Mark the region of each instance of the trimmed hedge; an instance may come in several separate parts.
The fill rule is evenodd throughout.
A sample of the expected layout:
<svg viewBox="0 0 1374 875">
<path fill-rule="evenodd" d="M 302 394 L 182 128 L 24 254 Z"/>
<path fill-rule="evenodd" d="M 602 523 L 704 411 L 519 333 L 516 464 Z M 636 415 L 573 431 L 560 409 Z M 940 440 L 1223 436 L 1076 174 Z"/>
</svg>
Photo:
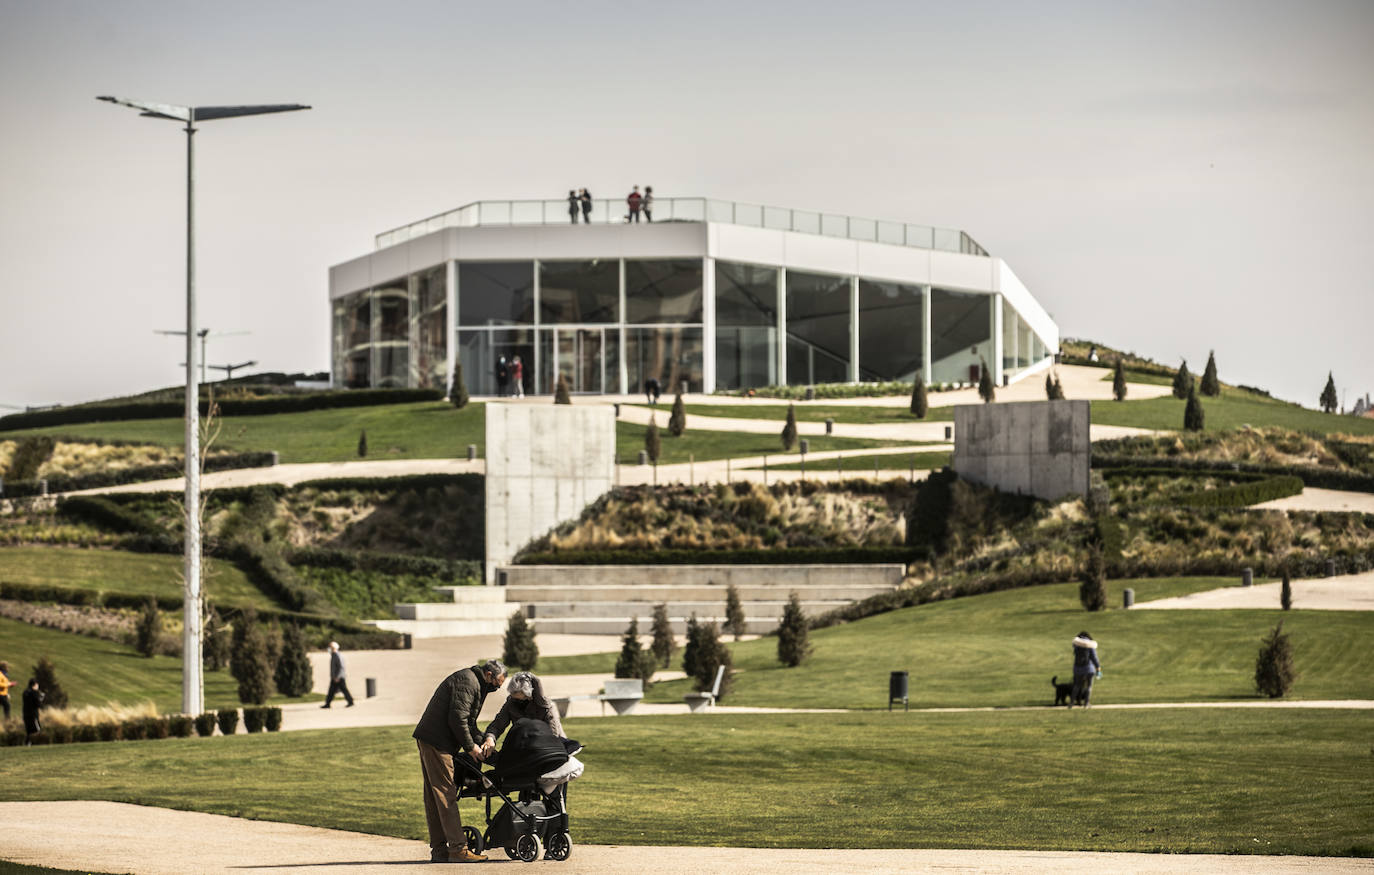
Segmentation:
<svg viewBox="0 0 1374 875">
<path fill-rule="evenodd" d="M 1197 477 L 1214 476 L 1242 482 L 1228 486 L 1207 490 L 1202 490 L 1155 502 L 1205 508 L 1227 508 L 1244 507 L 1301 493 L 1305 485 L 1301 478 L 1291 475 L 1267 475 L 1263 473 L 1215 469 L 1192 469 L 1180 470 L 1158 467 L 1122 467 L 1106 469 L 1103 476 L 1108 480 L 1130 477 L 1174 476 Z"/>
<path fill-rule="evenodd" d="M 373 477 L 349 477 L 327 478 L 302 482 L 290 488 L 297 490 L 309 488 L 320 490 L 340 490 L 395 491 L 443 487 L 451 485 L 464 485 L 471 491 L 485 495 L 484 475 L 465 473 L 461 474 L 421 474 L 379 478 Z M 219 490 L 223 493 L 228 493 L 232 490 Z"/>
<path fill-rule="evenodd" d="M 428 557 L 360 551 L 335 550 L 324 548 L 301 548 L 287 553 L 287 561 L 293 566 L 304 566 L 320 568 L 334 568 L 350 571 L 371 571 L 391 575 L 409 574 L 443 579 L 455 582 L 482 578 L 482 562 L 477 560 L 447 560 Z"/>
<path fill-rule="evenodd" d="M 183 467 L 180 463 L 153 465 L 76 475 L 54 475 L 46 478 L 49 493 L 59 493 L 175 478 L 183 476 Z M 208 456 L 204 461 L 205 472 L 247 468 L 266 467 L 272 465 L 272 454 L 267 451 Z M 14 498 L 41 495 L 39 480 L 7 481 L 4 486 L 5 497 Z"/>
<path fill-rule="evenodd" d="M 856 547 L 737 550 L 668 549 L 646 550 L 592 550 L 531 553 L 516 560 L 518 565 L 707 565 L 722 564 L 755 565 L 908 563 L 928 560 L 932 554 L 926 547 L 894 546 L 890 547 Z"/>
<path fill-rule="evenodd" d="M 1337 471 L 1311 466 L 1258 465 L 1251 463 L 1230 463 L 1230 472 L 1254 473 L 1273 477 L 1296 476 L 1307 486 L 1348 491 L 1374 492 L 1374 475 L 1343 471 Z M 1218 471 L 1218 462 L 1210 460 L 1178 459 L 1163 457 L 1140 457 L 1099 452 L 1094 448 L 1091 467 L 1098 469 L 1132 468 L 1145 469 L 1162 469 L 1180 471 Z"/>
<path fill-rule="evenodd" d="M 90 523 L 98 527 L 120 533 L 172 540 L 162 528 L 153 521 L 103 496 L 73 496 L 60 499 L 57 504 L 57 513 L 73 519 Z"/>
<path fill-rule="evenodd" d="M 253 399 L 228 399 L 217 402 L 222 416 L 250 416 L 403 403 L 412 403 L 443 400 L 443 391 L 435 389 L 367 389 L 313 392 L 309 394 L 272 396 Z M 184 415 L 184 404 L 179 401 L 143 402 L 64 407 L 11 414 L 0 418 L 0 432 L 69 424 L 150 419 L 179 418 Z M 201 411 L 205 415 L 207 403 L 202 398 Z"/>
</svg>

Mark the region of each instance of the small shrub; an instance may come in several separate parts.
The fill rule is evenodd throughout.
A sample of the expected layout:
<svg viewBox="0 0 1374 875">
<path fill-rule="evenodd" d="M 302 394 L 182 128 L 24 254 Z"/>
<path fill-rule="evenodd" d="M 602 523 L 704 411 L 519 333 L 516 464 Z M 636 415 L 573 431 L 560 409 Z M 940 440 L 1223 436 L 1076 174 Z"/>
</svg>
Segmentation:
<svg viewBox="0 0 1374 875">
<path fill-rule="evenodd" d="M 1327 413 L 1335 413 L 1338 406 L 1338 400 L 1336 388 L 1332 372 L 1328 372 L 1328 379 L 1322 392 L 1319 401 L 1322 410 Z"/>
<path fill-rule="evenodd" d="M 539 653 L 534 630 L 528 623 L 522 611 L 517 609 L 511 616 L 504 636 L 502 661 L 507 665 L 526 670 L 532 670 L 537 664 Z"/>
<path fill-rule="evenodd" d="M 194 726 L 193 718 L 190 715 L 180 714 L 166 716 L 167 727 L 170 737 L 181 738 L 187 738 L 191 736 Z"/>
<path fill-rule="evenodd" d="M 283 695 L 290 697 L 300 697 L 310 692 L 313 686 L 313 672 L 306 651 L 306 647 L 302 631 L 296 623 L 288 623 L 283 631 L 282 642 L 282 650 L 274 674 L 274 679 L 277 690 Z"/>
<path fill-rule="evenodd" d="M 40 691 L 44 694 L 43 708 L 66 708 L 69 702 L 67 694 L 56 679 L 54 664 L 45 656 L 40 658 L 34 667 L 32 676 L 37 679 Z"/>
<path fill-rule="evenodd" d="M 1175 374 L 1172 386 L 1172 392 L 1175 398 L 1182 400 L 1186 399 L 1193 385 L 1192 379 L 1187 367 L 1186 360 L 1183 360 L 1179 368 Z"/>
<path fill-rule="evenodd" d="M 650 651 L 658 662 L 659 667 L 666 668 L 670 665 L 676 646 L 666 603 L 662 603 L 654 607 L 651 630 L 652 634 L 652 642 L 650 646 Z"/>
<path fill-rule="evenodd" d="M 651 419 L 645 434 L 645 451 L 650 462 L 655 463 L 659 460 L 661 453 L 661 440 L 658 427 L 654 415 L 651 414 Z"/>
<path fill-rule="evenodd" d="M 120 739 L 120 731 L 121 727 L 120 723 L 113 721 L 106 721 L 96 724 L 95 728 L 97 733 L 98 740 L 104 742 L 114 741 Z"/>
<path fill-rule="evenodd" d="M 1196 391 L 1190 385 L 1187 395 L 1187 401 L 1184 414 L 1184 430 L 1189 431 L 1200 431 L 1204 429 L 1205 415 L 1201 403 L 1197 397 Z"/>
<path fill-rule="evenodd" d="M 668 429 L 670 434 L 675 437 L 679 437 L 685 432 L 686 417 L 684 404 L 681 392 L 678 392 L 675 397 L 668 424 Z"/>
<path fill-rule="evenodd" d="M 1263 639 L 1256 662 L 1255 679 L 1258 692 L 1271 698 L 1281 698 L 1288 693 L 1296 677 L 1292 645 L 1288 636 L 1282 633 L 1282 619 L 1275 628 Z"/>
<path fill-rule="evenodd" d="M 1204 396 L 1215 397 L 1220 395 L 1220 386 L 1214 351 L 1209 351 L 1209 358 L 1200 382 L 1199 390 Z"/>
<path fill-rule="evenodd" d="M 1124 401 L 1127 395 L 1127 386 L 1122 359 L 1118 357 L 1115 362 L 1113 378 L 1113 396 L 1116 401 Z"/>
<path fill-rule="evenodd" d="M 141 717 L 125 719 L 120 723 L 120 735 L 123 740 L 143 740 L 147 738 L 148 726 L 146 719 Z"/>
<path fill-rule="evenodd" d="M 464 407 L 469 403 L 470 397 L 464 380 L 462 364 L 455 361 L 455 368 L 454 377 L 450 394 L 450 400 L 453 406 L 460 409 Z"/>
<path fill-rule="evenodd" d="M 777 651 L 779 661 L 788 667 L 797 667 L 810 655 L 812 648 L 809 638 L 808 623 L 802 611 L 798 594 L 794 590 L 790 595 L 778 628 L 778 640 Z"/>
<path fill-rule="evenodd" d="M 615 678 L 641 678 L 647 691 L 656 668 L 656 660 L 652 653 L 643 651 L 638 641 L 638 618 L 633 616 L 622 640 L 622 649 L 615 666 Z"/>
<path fill-rule="evenodd" d="M 986 403 L 992 403 L 995 399 L 995 389 L 990 371 L 985 361 L 980 361 L 980 369 L 981 373 L 978 385 L 978 390 L 980 398 Z"/>
<path fill-rule="evenodd" d="M 193 721 L 196 734 L 200 737 L 211 737 L 214 733 L 217 721 L 217 715 L 213 712 L 207 712 L 196 716 Z"/>
<path fill-rule="evenodd" d="M 701 626 L 694 613 L 687 619 L 685 634 L 685 645 L 683 651 L 681 667 L 685 674 L 691 679 L 698 674 L 699 665 Z"/>
<path fill-rule="evenodd" d="M 99 740 L 99 733 L 95 725 L 85 724 L 72 727 L 72 741 L 80 743 L 87 743 L 94 742 Z"/>
<path fill-rule="evenodd" d="M 73 727 L 66 725 L 54 725 L 45 727 L 43 731 L 48 737 L 48 743 L 55 744 L 66 744 L 71 743 L 74 739 L 74 732 Z"/>
<path fill-rule="evenodd" d="M 357 448 L 357 455 L 361 458 L 367 455 L 368 448 L 365 430 L 361 430 Z"/>
<path fill-rule="evenodd" d="M 917 419 L 924 419 L 928 412 L 928 392 L 922 372 L 917 372 L 913 385 L 910 407 L 910 411 Z"/>
<path fill-rule="evenodd" d="M 1056 400 L 1055 387 L 1054 379 L 1052 374 L 1047 372 L 1045 380 L 1045 389 L 1047 400 Z"/>
<path fill-rule="evenodd" d="M 1292 604 L 1292 590 L 1290 576 L 1289 572 L 1285 569 L 1282 578 L 1280 597 L 1281 609 L 1285 611 L 1291 610 Z"/>
<path fill-rule="evenodd" d="M 273 706 L 274 707 L 267 707 L 263 709 L 265 717 L 264 725 L 267 732 L 276 732 L 280 730 L 282 724 L 283 714 L 282 708 Z"/>
<path fill-rule="evenodd" d="M 571 405 L 570 389 L 566 375 L 560 373 L 557 379 L 554 396 L 554 403 L 562 405 Z"/>
<path fill-rule="evenodd" d="M 246 730 L 249 734 L 262 732 L 265 721 L 264 708 L 260 707 L 251 707 L 247 706 L 243 708 L 243 722 Z"/>
<path fill-rule="evenodd" d="M 170 727 L 168 718 L 164 716 L 144 717 L 145 736 L 149 739 L 165 739 L 169 737 L 170 733 Z"/>
<path fill-rule="evenodd" d="M 216 721 L 220 730 L 223 735 L 231 735 L 235 734 L 239 720 L 239 713 L 237 709 L 221 709 L 216 712 Z"/>
<path fill-rule="evenodd" d="M 788 411 L 784 427 L 780 435 L 782 448 L 785 451 L 791 451 L 797 443 L 798 437 L 798 433 L 794 407 L 793 403 L 788 405 Z"/>
<path fill-rule="evenodd" d="M 726 601 L 726 620 L 723 626 L 723 631 L 734 636 L 735 640 L 739 641 L 746 631 L 747 623 L 738 590 L 734 583 L 727 586 Z"/>
<path fill-rule="evenodd" d="M 238 682 L 238 694 L 240 701 L 246 704 L 263 704 L 271 694 L 272 673 L 267 657 L 265 640 L 257 622 L 256 612 L 251 608 L 246 608 L 234 624 L 230 671 Z"/>
<path fill-rule="evenodd" d="M 1086 611 L 1099 611 L 1106 608 L 1105 572 L 1103 550 L 1101 543 L 1095 543 L 1090 547 L 1088 564 L 1082 576 L 1079 591 L 1080 602 Z"/>
<path fill-rule="evenodd" d="M 159 652 L 159 646 L 162 635 L 161 617 L 158 611 L 156 599 L 150 595 L 143 608 L 135 628 L 135 649 L 145 657 L 150 658 Z"/>
<path fill-rule="evenodd" d="M 7 481 L 23 481 L 36 479 L 39 468 L 51 457 L 56 445 L 56 440 L 50 436 L 43 435 L 21 438 L 11 457 L 8 468 L 3 473 Z"/>
</svg>

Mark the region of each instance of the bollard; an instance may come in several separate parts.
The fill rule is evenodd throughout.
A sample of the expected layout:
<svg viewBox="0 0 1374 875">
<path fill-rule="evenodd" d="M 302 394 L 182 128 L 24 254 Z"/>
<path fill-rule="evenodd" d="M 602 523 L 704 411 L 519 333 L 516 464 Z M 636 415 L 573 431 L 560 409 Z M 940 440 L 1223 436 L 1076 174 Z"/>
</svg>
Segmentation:
<svg viewBox="0 0 1374 875">
<path fill-rule="evenodd" d="M 477 447 L 473 444 L 469 444 L 467 447 L 467 461 L 475 461 L 477 454 Z"/>
<path fill-rule="evenodd" d="M 889 685 L 889 711 L 891 711 L 893 702 L 900 700 L 904 706 L 904 711 L 909 709 L 908 701 L 909 689 L 909 673 L 905 671 L 891 671 Z"/>
<path fill-rule="evenodd" d="M 804 400 L 811 401 L 815 399 L 815 391 L 814 386 L 807 386 L 805 390 Z"/>
<path fill-rule="evenodd" d="M 647 450 L 638 450 L 638 464 L 642 466 L 648 463 L 648 455 Z"/>
<path fill-rule="evenodd" d="M 1123 608 L 1128 609 L 1134 606 L 1134 590 L 1131 588 L 1125 588 L 1123 591 Z"/>
<path fill-rule="evenodd" d="M 613 403 L 614 411 L 614 415 L 617 420 L 620 414 L 620 403 Z"/>
<path fill-rule="evenodd" d="M 279 452 L 274 450 L 270 454 L 270 466 L 277 466 L 279 463 Z"/>
<path fill-rule="evenodd" d="M 827 418 L 825 421 L 825 435 L 831 435 L 833 432 L 834 418 Z"/>
<path fill-rule="evenodd" d="M 410 650 L 413 646 L 413 637 L 411 633 L 402 633 L 402 649 Z"/>
<path fill-rule="evenodd" d="M 1242 580 L 1241 585 L 1244 587 L 1249 587 L 1253 585 L 1253 570 L 1249 567 L 1244 567 L 1241 574 Z"/>
<path fill-rule="evenodd" d="M 1337 572 L 1336 567 L 1336 561 L 1333 559 L 1328 559 L 1326 563 L 1325 576 L 1328 577 L 1335 577 Z"/>
<path fill-rule="evenodd" d="M 803 437 L 799 442 L 800 453 L 804 455 L 809 451 L 809 441 Z"/>
<path fill-rule="evenodd" d="M 952 426 L 944 426 L 944 439 L 949 441 L 952 437 Z"/>
<path fill-rule="evenodd" d="M 377 695 L 376 689 L 377 687 L 376 678 L 370 677 L 365 679 L 365 698 L 371 698 Z"/>
</svg>

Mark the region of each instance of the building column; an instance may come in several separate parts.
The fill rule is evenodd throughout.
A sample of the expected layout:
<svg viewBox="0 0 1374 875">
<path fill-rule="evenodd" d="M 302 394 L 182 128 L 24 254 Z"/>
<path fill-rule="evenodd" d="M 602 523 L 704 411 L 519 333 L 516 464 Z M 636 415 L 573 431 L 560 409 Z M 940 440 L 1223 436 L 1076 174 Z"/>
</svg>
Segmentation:
<svg viewBox="0 0 1374 875">
<path fill-rule="evenodd" d="M 534 328 L 532 332 L 533 340 L 534 394 L 543 394 L 541 361 L 542 357 L 542 333 L 540 329 L 541 310 L 540 301 L 540 263 L 537 259 L 532 262 L 533 272 L 533 316 Z M 555 342 L 553 352 L 556 361 L 557 351 Z M 549 387 L 548 391 L 552 392 L 554 387 Z"/>
<path fill-rule="evenodd" d="M 633 394 L 628 380 L 627 331 L 626 272 L 625 261 L 622 257 L 618 262 L 618 308 L 619 312 L 617 329 L 619 336 L 619 347 L 617 380 L 619 385 L 621 394 Z"/>
<path fill-rule="evenodd" d="M 990 364 L 994 385 L 999 387 L 1003 385 L 1003 337 L 1002 332 L 1004 299 L 999 292 L 993 296 L 993 303 L 991 308 L 992 352 L 993 362 Z"/>
<path fill-rule="evenodd" d="M 777 334 L 778 340 L 777 351 L 778 385 L 787 385 L 787 333 L 786 310 L 786 267 L 779 267 L 777 278 Z"/>
<path fill-rule="evenodd" d="M 859 317 L 859 278 L 855 276 L 850 278 L 850 361 L 849 365 L 850 383 L 856 383 L 860 381 Z"/>
<path fill-rule="evenodd" d="M 708 256 L 703 259 L 703 392 L 708 395 L 715 390 L 716 376 L 716 307 L 715 260 Z"/>
<path fill-rule="evenodd" d="M 457 290 L 458 272 L 456 260 L 448 260 L 445 265 L 446 315 L 446 352 L 447 394 L 451 396 L 456 369 L 458 344 L 458 334 L 457 327 L 460 323 L 457 304 L 458 300 Z"/>
<path fill-rule="evenodd" d="M 921 321 L 922 343 L 922 368 L 923 378 L 927 385 L 933 382 L 932 370 L 933 366 L 932 333 L 932 322 L 931 318 L 932 306 L 932 287 L 924 284 L 921 288 L 922 300 L 922 317 Z"/>
</svg>

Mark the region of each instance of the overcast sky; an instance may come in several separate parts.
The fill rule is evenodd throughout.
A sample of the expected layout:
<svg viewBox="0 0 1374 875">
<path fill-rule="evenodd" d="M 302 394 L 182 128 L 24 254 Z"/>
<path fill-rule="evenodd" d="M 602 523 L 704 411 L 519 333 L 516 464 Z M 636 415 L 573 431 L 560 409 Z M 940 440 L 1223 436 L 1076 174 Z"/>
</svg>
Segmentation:
<svg viewBox="0 0 1374 875">
<path fill-rule="evenodd" d="M 184 325 L 185 137 L 176 125 L 94 100 L 102 93 L 179 104 L 307 102 L 310 112 L 205 123 L 196 137 L 198 272 L 202 326 L 252 333 L 210 341 L 212 364 L 258 359 L 266 371 L 328 370 L 327 267 L 368 252 L 377 232 L 475 200 L 553 197 L 585 185 L 600 198 L 650 183 L 659 197 L 703 196 L 961 228 L 1009 263 L 1069 336 L 1084 336 L 1199 371 L 1214 347 L 1223 380 L 1256 385 L 1313 407 L 1330 369 L 1348 402 L 1374 388 L 1374 291 L 1370 263 L 1374 218 L 1374 2 L 985 3 L 935 2 L 460 3 L 456 2 L 0 2 L 0 405 L 73 402 L 179 383 L 180 342 L 152 333 Z"/>
</svg>

